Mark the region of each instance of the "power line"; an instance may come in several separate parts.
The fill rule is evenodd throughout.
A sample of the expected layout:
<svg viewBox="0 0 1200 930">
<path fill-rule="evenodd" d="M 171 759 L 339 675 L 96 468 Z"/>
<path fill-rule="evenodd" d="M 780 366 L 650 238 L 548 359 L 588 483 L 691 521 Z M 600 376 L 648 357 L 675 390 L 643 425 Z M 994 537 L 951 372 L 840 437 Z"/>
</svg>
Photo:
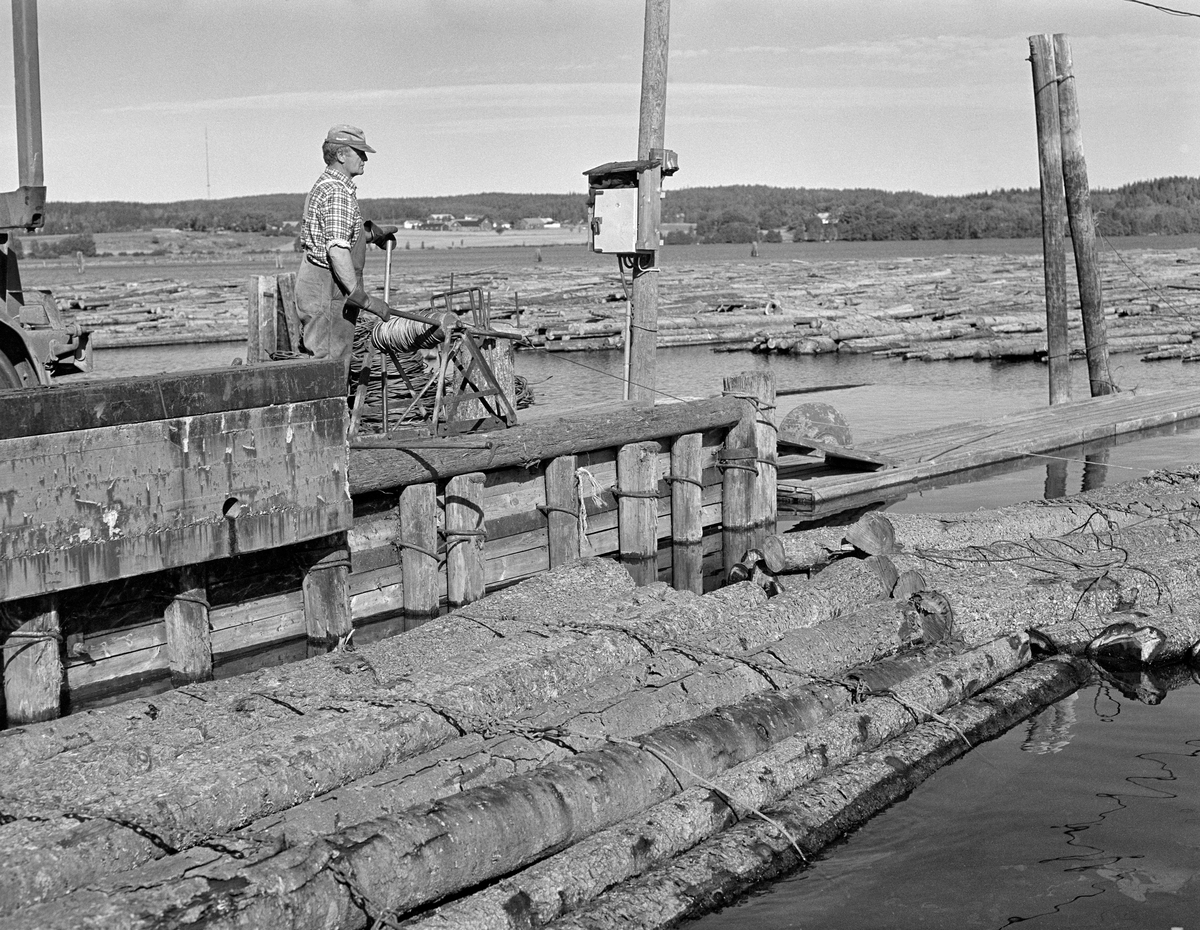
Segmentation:
<svg viewBox="0 0 1200 930">
<path fill-rule="evenodd" d="M 1144 6 L 1172 15 L 1184 17 L 1200 18 L 1200 13 L 1175 9 L 1163 6 L 1143 0 L 1126 0 L 1135 4 Z"/>
</svg>

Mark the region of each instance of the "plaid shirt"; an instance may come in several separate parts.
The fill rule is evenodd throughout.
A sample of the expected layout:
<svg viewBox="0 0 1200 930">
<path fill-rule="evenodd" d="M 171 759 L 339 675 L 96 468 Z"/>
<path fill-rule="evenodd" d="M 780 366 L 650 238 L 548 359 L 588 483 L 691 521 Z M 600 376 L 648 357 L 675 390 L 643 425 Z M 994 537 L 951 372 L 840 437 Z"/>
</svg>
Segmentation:
<svg viewBox="0 0 1200 930">
<path fill-rule="evenodd" d="M 362 218 L 356 195 L 356 187 L 349 177 L 328 167 L 318 179 L 306 198 L 302 223 L 301 244 L 308 258 L 320 267 L 329 268 L 328 249 L 332 246 L 352 247 L 362 228 Z"/>
</svg>

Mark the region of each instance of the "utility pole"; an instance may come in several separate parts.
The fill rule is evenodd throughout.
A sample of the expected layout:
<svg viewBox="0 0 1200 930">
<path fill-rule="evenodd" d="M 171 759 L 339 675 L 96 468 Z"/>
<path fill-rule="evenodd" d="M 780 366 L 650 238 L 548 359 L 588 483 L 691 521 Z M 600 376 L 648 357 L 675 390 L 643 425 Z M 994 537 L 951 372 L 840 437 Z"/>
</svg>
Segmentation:
<svg viewBox="0 0 1200 930">
<path fill-rule="evenodd" d="M 651 236 L 653 251 L 637 253 L 633 272 L 629 345 L 630 399 L 642 404 L 653 405 L 656 394 L 656 348 L 659 287 L 657 259 L 658 225 L 656 221 L 653 229 L 641 232 L 641 238 Z M 638 149 L 638 159 L 650 159 L 654 151 L 661 152 L 664 148 L 670 0 L 646 0 Z M 654 203 L 641 203 L 639 213 L 658 217 L 661 186 L 661 168 L 654 168 L 656 182 L 641 188 L 641 199 L 654 198 Z"/>
<path fill-rule="evenodd" d="M 1033 80 L 1040 170 L 1049 379 L 1049 400 L 1052 405 L 1070 401 L 1069 362 L 1066 299 L 1066 277 L 1064 231 L 1064 189 L 1058 91 L 1054 51 L 1049 34 L 1029 36 Z"/>
</svg>

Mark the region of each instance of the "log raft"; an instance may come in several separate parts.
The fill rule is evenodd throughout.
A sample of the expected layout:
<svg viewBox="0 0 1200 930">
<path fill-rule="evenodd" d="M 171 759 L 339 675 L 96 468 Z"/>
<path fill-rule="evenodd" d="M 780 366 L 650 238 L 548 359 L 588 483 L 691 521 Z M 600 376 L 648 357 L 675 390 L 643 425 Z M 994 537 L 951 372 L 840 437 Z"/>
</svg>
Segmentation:
<svg viewBox="0 0 1200 930">
<path fill-rule="evenodd" d="M 976 739 L 995 733 L 1086 680 L 1089 657 L 1135 665 L 1195 653 L 1200 632 L 1194 577 L 1198 472 L 1180 472 L 1049 509 L 1033 505 L 984 520 L 889 520 L 871 513 L 853 527 L 776 535 L 774 384 L 759 373 L 729 380 L 724 397 L 647 409 L 631 405 L 464 438 L 455 448 L 349 448 L 341 365 L 289 362 L 14 394 L 0 440 L 15 488 L 0 538 L 6 730 L 0 732 L 0 836 L 10 854 L 0 882 L 0 915 L 8 927 L 254 925 L 332 928 L 412 922 L 446 927 L 616 926 L 603 916 L 650 908 L 644 926 L 661 926 L 787 866 L 890 800 L 965 747 L 927 723 L 943 713 Z M 1137 427 L 1167 415 L 1160 398 L 1120 395 L 1057 408 L 1054 437 Z M 1012 440 L 968 427 L 839 461 L 949 460 L 960 446 L 970 468 L 1011 450 Z M 68 703 L 129 676 L 155 677 L 175 689 L 55 719 Z M 686 850 L 712 845 L 730 859 L 678 899 L 672 875 L 695 876 Z M 254 668 L 253 650 L 283 642 L 304 662 Z M 1200 415 L 1200 396 L 1175 395 L 1175 417 Z M 1031 413 L 999 427 L 1024 438 L 1038 419 Z M 745 867 L 744 849 L 772 850 L 765 868 Z M 847 810 L 827 806 L 832 794 L 859 799 Z M 763 827 L 738 840 L 747 812 Z"/>
</svg>

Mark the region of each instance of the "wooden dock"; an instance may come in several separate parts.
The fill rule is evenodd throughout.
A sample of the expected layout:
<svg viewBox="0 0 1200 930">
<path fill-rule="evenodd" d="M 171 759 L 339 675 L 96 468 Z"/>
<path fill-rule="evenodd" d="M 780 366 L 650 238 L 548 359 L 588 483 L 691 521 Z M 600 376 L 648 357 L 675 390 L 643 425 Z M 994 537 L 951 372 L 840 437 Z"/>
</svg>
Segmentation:
<svg viewBox="0 0 1200 930">
<path fill-rule="evenodd" d="M 817 518 L 898 498 L 934 479 L 1111 437 L 1200 418 L 1200 388 L 1173 391 L 1129 392 L 1039 408 L 995 419 L 966 422 L 869 442 L 839 455 L 837 450 L 824 450 L 819 442 L 811 445 L 780 440 L 779 511 Z M 873 457 L 890 463 L 873 466 Z"/>
</svg>

